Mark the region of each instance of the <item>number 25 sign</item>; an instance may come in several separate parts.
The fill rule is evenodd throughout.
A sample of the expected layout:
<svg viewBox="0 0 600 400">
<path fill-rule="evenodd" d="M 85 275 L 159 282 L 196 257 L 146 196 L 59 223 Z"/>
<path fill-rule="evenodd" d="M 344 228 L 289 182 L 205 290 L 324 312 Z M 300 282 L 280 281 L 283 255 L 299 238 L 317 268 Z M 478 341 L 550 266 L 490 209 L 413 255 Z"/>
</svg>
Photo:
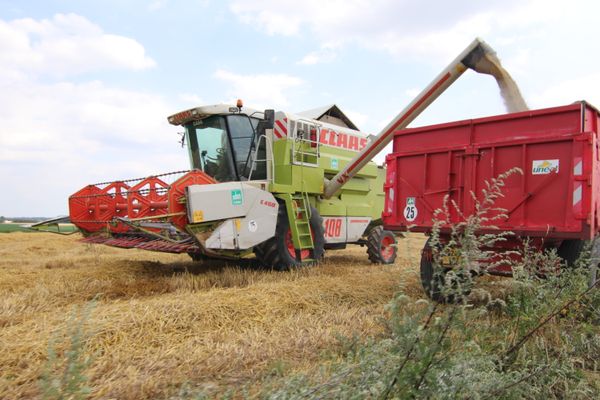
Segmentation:
<svg viewBox="0 0 600 400">
<path fill-rule="evenodd" d="M 416 201 L 415 197 L 407 197 L 406 201 L 406 205 L 403 212 L 404 217 L 407 221 L 411 222 L 415 220 L 417 218 L 418 214 L 418 210 L 416 205 Z"/>
</svg>

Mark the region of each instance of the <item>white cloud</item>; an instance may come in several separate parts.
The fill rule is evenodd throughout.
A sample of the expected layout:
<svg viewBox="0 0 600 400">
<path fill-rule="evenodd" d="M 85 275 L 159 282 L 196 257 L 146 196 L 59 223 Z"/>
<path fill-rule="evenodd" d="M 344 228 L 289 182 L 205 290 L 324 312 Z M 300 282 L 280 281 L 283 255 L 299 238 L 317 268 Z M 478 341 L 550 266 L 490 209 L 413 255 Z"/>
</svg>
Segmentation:
<svg viewBox="0 0 600 400">
<path fill-rule="evenodd" d="M 169 0 L 152 0 L 147 7 L 148 10 L 153 12 L 161 10 L 168 6 Z M 189 1 L 185 4 L 189 3 L 189 7 L 200 7 L 204 8 L 209 6 L 211 0 L 195 0 L 193 1 Z"/>
<path fill-rule="evenodd" d="M 417 69 L 426 69 L 430 66 L 442 67 L 455 56 L 476 37 L 482 37 L 496 50 L 504 65 L 520 86 L 525 98 L 532 107 L 554 106 L 585 98 L 599 105 L 600 79 L 596 71 L 600 61 L 600 54 L 594 51 L 592 38 L 598 37 L 600 30 L 596 20 L 600 10 L 600 3 L 587 0 L 493 0 L 482 2 L 463 0 L 444 2 L 437 0 L 334 0 L 326 2 L 319 0 L 294 1 L 290 0 L 232 0 L 230 9 L 240 20 L 269 35 L 294 36 L 305 43 L 314 43 L 315 49 L 302 57 L 299 64 L 314 65 L 321 61 L 320 54 L 324 46 L 333 45 L 336 53 L 343 50 L 351 54 L 356 47 L 389 55 L 403 63 L 407 76 L 428 82 Z M 447 107 L 430 120 L 440 122 L 447 118 L 465 118 L 503 111 L 496 88 L 480 77 L 470 79 L 465 77 L 431 106 L 436 110 L 436 104 L 443 104 Z M 396 91 L 412 99 L 423 87 L 415 88 L 415 80 L 406 79 Z M 382 110 L 371 108 L 370 123 L 382 119 Z M 386 78 L 373 77 L 374 84 L 384 83 Z M 468 106 L 474 99 L 478 99 L 476 106 Z M 454 100 L 444 101 L 451 95 Z"/>
<path fill-rule="evenodd" d="M 297 77 L 285 74 L 267 74 L 245 75 L 235 73 L 227 70 L 218 69 L 213 76 L 230 84 L 231 88 L 227 93 L 230 98 L 228 102 L 235 102 L 236 99 L 241 98 L 247 106 L 254 108 L 261 108 L 274 107 L 278 109 L 284 108 L 290 104 L 289 95 L 292 90 L 302 86 L 305 82 Z"/>
<path fill-rule="evenodd" d="M 199 96 L 195 94 L 185 93 L 179 95 L 179 98 L 183 104 L 181 105 L 185 106 L 189 105 L 191 107 L 195 107 L 201 105 L 205 103 L 203 99 Z"/>
<path fill-rule="evenodd" d="M 73 74 L 114 68 L 132 70 L 147 68 L 154 65 L 141 44 L 130 38 L 104 33 L 100 27 L 81 16 L 58 14 L 49 20 L 21 19 L 7 22 L 0 20 L 0 171 L 4 184 L 12 188 L 14 196 L 0 198 L 0 210 L 2 214 L 50 216 L 60 212 L 66 212 L 68 196 L 85 185 L 97 181 L 141 176 L 158 172 L 185 168 L 187 161 L 185 154 L 177 145 L 176 128 L 168 125 L 166 118 L 169 113 L 176 111 L 169 107 L 163 97 L 155 94 L 117 88 L 97 80 L 75 83 L 65 79 Z"/>
<path fill-rule="evenodd" d="M 406 89 L 404 92 L 408 98 L 412 99 L 416 97 L 422 90 L 423 89 L 415 88 L 408 88 L 410 89 Z"/>
<path fill-rule="evenodd" d="M 324 63 L 330 63 L 334 61 L 337 56 L 336 51 L 334 46 L 323 45 L 320 50 L 311 52 L 304 56 L 297 64 L 304 65 L 314 65 Z"/>
<path fill-rule="evenodd" d="M 52 151 L 71 147 L 85 152 L 86 144 L 107 145 L 112 139 L 135 143 L 145 143 L 159 139 L 156 132 L 157 127 L 147 116 L 166 111 L 163 101 L 159 96 L 109 87 L 99 81 L 94 81 L 76 84 L 66 81 L 41 80 L 38 75 L 42 70 L 52 76 L 103 68 L 115 68 L 136 69 L 151 66 L 154 62 L 145 56 L 144 48 L 132 39 L 103 33 L 102 29 L 85 18 L 74 14 L 57 14 L 50 20 L 21 19 L 8 22 L 0 20 L 0 116 L 2 122 L 0 140 L 3 155 L 0 160 L 30 158 L 29 153 L 42 149 Z"/>
<path fill-rule="evenodd" d="M 298 63 L 302 65 L 314 65 L 320 63 L 320 59 L 319 54 L 318 52 L 310 52 L 301 59 Z"/>
<path fill-rule="evenodd" d="M 148 6 L 148 10 L 153 11 L 157 11 L 161 9 L 166 6 L 167 2 L 167 0 L 153 0 Z"/>
<path fill-rule="evenodd" d="M 581 100 L 585 100 L 596 106 L 600 106 L 600 73 L 593 73 L 588 75 L 575 77 L 557 83 L 530 97 L 530 105 L 536 108 L 549 107 L 567 104 Z"/>
<path fill-rule="evenodd" d="M 126 69 L 139 70 L 153 67 L 156 63 L 145 54 L 144 47 L 134 39 L 118 35 L 104 33 L 101 28 L 84 17 L 74 14 L 56 14 L 52 19 L 35 20 L 30 18 L 7 21 L 0 20 L 0 72 L 4 76 L 21 77 L 25 74 L 45 75 L 62 77 L 66 75 L 106 69 Z"/>
<path fill-rule="evenodd" d="M 334 43 L 338 45 L 357 44 L 365 48 L 384 51 L 398 57 L 426 56 L 430 60 L 447 59 L 458 52 L 477 36 L 485 36 L 497 29 L 507 31 L 517 28 L 535 27 L 537 23 L 560 19 L 562 4 L 557 0 L 525 0 L 494 0 L 483 2 L 461 0 L 450 2 L 441 2 L 437 0 L 425 0 L 417 2 L 406 0 L 334 0 L 326 2 L 319 0 L 308 0 L 301 2 L 289 0 L 234 0 L 229 8 L 242 22 L 250 24 L 270 35 L 299 36 L 305 37 L 309 35 L 317 39 L 321 45 Z M 316 52 L 307 55 L 303 61 L 306 65 L 316 63 L 318 59 Z M 569 4 L 569 9 L 578 6 Z"/>
<path fill-rule="evenodd" d="M 0 120 L 2 124 L 0 136 L 0 174 L 3 178 L 3 184 L 13 188 L 16 195 L 0 199 L 0 209 L 4 214 L 52 216 L 59 213 L 67 213 L 67 197 L 87 184 L 114 179 L 124 179 L 188 168 L 186 151 L 178 146 L 177 128 L 167 124 L 166 116 L 176 111 L 159 96 L 111 87 L 98 82 L 80 84 L 60 83 L 43 85 L 34 83 L 13 88 L 11 96 L 0 96 Z"/>
<path fill-rule="evenodd" d="M 241 1 L 234 1 L 230 6 L 231 10 L 239 17 L 242 22 L 258 26 L 270 35 L 280 34 L 289 36 L 297 34 L 301 24 L 305 23 L 306 19 L 305 10 L 304 6 L 306 2 L 298 2 L 256 1 L 247 2 Z"/>
<path fill-rule="evenodd" d="M 13 197 L 0 199 L 0 210 L 15 210 L 10 214 L 33 215 L 51 215 L 66 210 L 66 200 L 70 194 L 89 183 L 114 179 L 121 179 L 186 168 L 187 158 L 177 144 L 176 128 L 167 124 L 166 117 L 171 113 L 177 111 L 167 105 L 163 98 L 156 95 L 111 87 L 99 82 L 77 84 L 64 82 L 44 84 L 33 82 L 17 82 L 11 86 L 0 84 L 0 90 L 11 95 L 0 95 L 0 174 L 3 178 L 3 184 L 8 185 L 20 193 L 19 202 L 15 203 Z"/>
<path fill-rule="evenodd" d="M 343 111 L 354 124 L 360 129 L 365 126 L 366 122 L 368 121 L 368 117 L 367 115 L 357 111 L 345 109 Z"/>
<path fill-rule="evenodd" d="M 12 95 L 0 97 L 0 118 L 3 122 L 0 144 L 5 150 L 18 150 L 12 146 L 34 150 L 40 148 L 50 150 L 56 150 L 81 144 L 92 143 L 110 147 L 112 141 L 117 141 L 130 144 L 150 143 L 163 140 L 160 130 L 166 127 L 167 106 L 162 98 L 155 95 L 109 87 L 98 81 L 79 84 L 64 82 L 48 84 L 18 82 L 12 85 L 3 85 L 2 88 Z M 154 118 L 158 115 L 164 115 L 163 121 Z M 81 151 L 85 151 L 86 146 L 81 146 Z"/>
</svg>

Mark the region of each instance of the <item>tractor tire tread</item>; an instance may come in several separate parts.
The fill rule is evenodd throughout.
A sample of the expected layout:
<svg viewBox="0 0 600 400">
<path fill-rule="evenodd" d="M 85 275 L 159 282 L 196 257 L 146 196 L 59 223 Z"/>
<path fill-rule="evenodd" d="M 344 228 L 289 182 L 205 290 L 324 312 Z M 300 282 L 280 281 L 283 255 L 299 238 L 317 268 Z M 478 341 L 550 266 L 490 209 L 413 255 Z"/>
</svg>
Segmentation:
<svg viewBox="0 0 600 400">
<path fill-rule="evenodd" d="M 257 258 L 267 267 L 279 271 L 285 271 L 291 268 L 311 264 L 322 259 L 324 252 L 324 237 L 322 225 L 322 219 L 314 207 L 311 207 L 311 215 L 310 224 L 313 231 L 315 248 L 314 251 L 315 261 L 309 262 L 299 262 L 286 255 L 287 249 L 284 244 L 284 237 L 289 227 L 289 223 L 286 209 L 284 204 L 280 203 L 278 214 L 278 220 L 275 235 L 271 238 L 255 247 L 254 252 Z"/>
<path fill-rule="evenodd" d="M 463 287 L 462 292 L 458 293 L 447 294 L 443 293 L 445 284 L 445 275 L 448 270 L 444 268 L 436 270 L 436 268 L 432 259 L 433 255 L 426 256 L 426 254 L 431 252 L 431 247 L 430 243 L 431 239 L 428 239 L 424 246 L 420 262 L 420 277 L 423 289 L 427 296 L 437 303 L 454 303 L 469 295 L 471 291 L 471 287 Z M 461 279 L 462 283 L 468 282 L 463 279 Z"/>
<path fill-rule="evenodd" d="M 586 245 L 586 241 L 579 239 L 572 239 L 570 240 L 564 240 L 558 248 L 557 251 L 557 255 L 566 263 L 568 268 L 574 267 L 575 263 L 579 258 Z"/>
<path fill-rule="evenodd" d="M 384 230 L 383 226 L 379 225 L 374 228 L 369 232 L 367 240 L 367 252 L 369 261 L 374 264 L 393 264 L 396 258 L 397 254 L 395 249 L 391 260 L 384 260 L 384 259 L 381 253 L 381 242 L 384 236 L 389 235 L 394 233 Z"/>
</svg>

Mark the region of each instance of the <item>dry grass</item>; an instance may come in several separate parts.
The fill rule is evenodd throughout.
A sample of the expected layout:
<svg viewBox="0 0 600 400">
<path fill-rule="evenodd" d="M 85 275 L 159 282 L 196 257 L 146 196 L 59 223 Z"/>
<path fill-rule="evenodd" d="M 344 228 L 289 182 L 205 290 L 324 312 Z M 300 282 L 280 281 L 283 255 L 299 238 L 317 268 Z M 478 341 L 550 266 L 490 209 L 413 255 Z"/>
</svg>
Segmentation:
<svg viewBox="0 0 600 400">
<path fill-rule="evenodd" d="M 0 399 L 39 397 L 38 381 L 46 361 L 49 341 L 64 333 L 73 308 L 98 298 L 88 322 L 90 337 L 85 351 L 94 358 L 88 372 L 93 398 L 130 399 L 164 397 L 174 394 L 182 384 L 188 383 L 194 388 L 214 388 L 221 390 L 246 383 L 269 372 L 276 366 L 285 365 L 288 370 L 306 370 L 317 365 L 323 352 L 336 346 L 338 335 L 375 336 L 381 328 L 378 322 L 385 305 L 400 286 L 409 296 L 422 297 L 417 265 L 424 238 L 420 235 L 410 235 L 399 244 L 400 257 L 394 266 L 374 266 L 368 263 L 365 249 L 357 246 L 341 251 L 330 251 L 322 265 L 286 273 L 270 272 L 219 263 L 201 267 L 183 256 L 110 248 L 79 243 L 76 236 L 66 237 L 48 234 L 11 233 L 0 236 Z"/>
</svg>

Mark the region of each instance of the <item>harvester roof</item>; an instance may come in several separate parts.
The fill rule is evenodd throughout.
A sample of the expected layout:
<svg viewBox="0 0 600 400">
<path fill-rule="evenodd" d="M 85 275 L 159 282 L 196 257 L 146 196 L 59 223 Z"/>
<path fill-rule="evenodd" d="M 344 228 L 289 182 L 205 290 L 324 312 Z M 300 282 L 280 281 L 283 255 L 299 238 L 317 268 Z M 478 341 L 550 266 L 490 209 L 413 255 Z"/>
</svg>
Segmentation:
<svg viewBox="0 0 600 400">
<path fill-rule="evenodd" d="M 211 115 L 227 115 L 241 112 L 248 115 L 262 114 L 262 112 L 248 107 L 239 108 L 236 106 L 228 104 L 216 104 L 197 107 L 185 110 L 172 115 L 168 117 L 169 123 L 173 125 L 183 125 L 188 122 L 205 118 Z M 295 115 L 302 118 L 306 118 L 322 122 L 327 124 L 359 131 L 358 127 L 346 116 L 336 104 L 332 104 L 297 113 Z M 286 113 L 284 114 L 292 116 L 293 114 Z"/>
<path fill-rule="evenodd" d="M 262 115 L 262 111 L 260 111 L 246 107 L 240 108 L 234 105 L 224 104 L 218 104 L 214 105 L 210 105 L 197 107 L 185 110 L 170 116 L 168 118 L 169 123 L 173 125 L 182 125 L 190 121 L 202 119 L 212 115 L 226 115 L 243 112 L 244 114 L 251 115 L 256 113 Z"/>
<path fill-rule="evenodd" d="M 341 110 L 336 104 L 331 104 L 312 109 L 297 113 L 297 115 L 308 118 L 320 121 L 329 123 L 330 124 L 348 128 L 359 131 L 359 129 Z"/>
</svg>

